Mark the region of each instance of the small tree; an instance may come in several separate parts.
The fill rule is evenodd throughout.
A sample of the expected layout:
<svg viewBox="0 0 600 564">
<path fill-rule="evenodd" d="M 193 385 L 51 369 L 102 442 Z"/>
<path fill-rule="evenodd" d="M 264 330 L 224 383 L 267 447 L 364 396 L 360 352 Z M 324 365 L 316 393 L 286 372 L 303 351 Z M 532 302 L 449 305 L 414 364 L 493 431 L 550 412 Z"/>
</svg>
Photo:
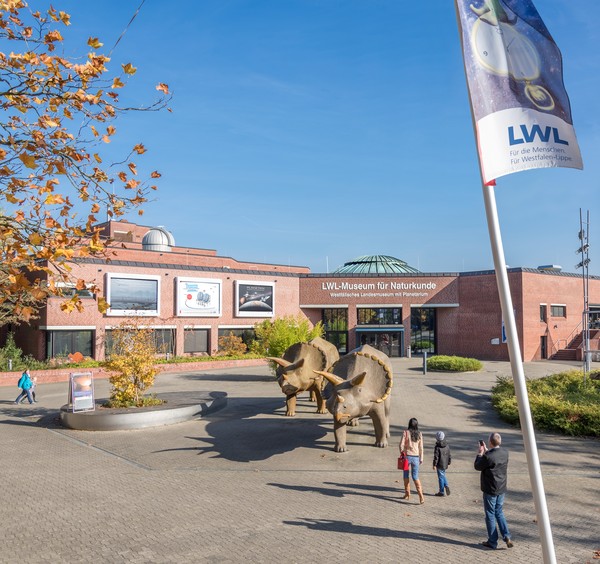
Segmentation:
<svg viewBox="0 0 600 564">
<path fill-rule="evenodd" d="M 307 342 L 316 337 L 320 337 L 325 333 L 321 321 L 311 328 L 311 324 L 307 318 L 300 314 L 296 316 L 287 316 L 271 320 L 265 320 L 255 325 L 256 339 L 251 346 L 251 351 L 262 356 L 282 356 L 287 348 L 292 345 L 299 342 Z"/>
<path fill-rule="evenodd" d="M 109 361 L 105 361 L 105 368 L 116 373 L 110 377 L 110 383 L 112 387 L 109 405 L 111 407 L 124 407 L 148 405 L 150 403 L 160 403 L 151 398 L 144 398 L 143 394 L 154 385 L 154 379 L 159 370 L 155 367 L 156 343 L 152 329 L 140 326 L 138 320 L 129 320 L 122 323 L 112 331 L 112 341 Z"/>
<path fill-rule="evenodd" d="M 21 366 L 23 353 L 21 349 L 16 345 L 13 333 L 9 332 L 4 346 L 0 350 L 0 370 L 4 370 L 8 368 L 8 361 L 11 361 L 11 368 L 17 370 Z"/>
</svg>

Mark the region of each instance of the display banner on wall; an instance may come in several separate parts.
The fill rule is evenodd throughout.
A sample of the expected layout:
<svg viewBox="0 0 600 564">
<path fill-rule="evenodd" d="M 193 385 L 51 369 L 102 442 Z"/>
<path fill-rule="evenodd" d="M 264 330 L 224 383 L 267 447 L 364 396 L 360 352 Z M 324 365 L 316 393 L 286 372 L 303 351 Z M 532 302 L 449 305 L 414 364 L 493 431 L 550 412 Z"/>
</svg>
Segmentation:
<svg viewBox="0 0 600 564">
<path fill-rule="evenodd" d="M 155 317 L 160 315 L 160 276 L 151 275 L 114 273 L 106 273 L 106 300 L 111 306 L 105 314 L 111 316 L 126 316 L 130 315 Z"/>
<path fill-rule="evenodd" d="M 222 310 L 222 281 L 219 279 L 205 279 L 181 277 L 177 277 L 175 281 L 176 287 L 176 298 L 177 316 L 202 317 L 217 317 L 221 316 Z"/>
<path fill-rule="evenodd" d="M 236 281 L 235 286 L 235 300 L 236 308 L 235 315 L 239 317 L 272 317 L 274 314 L 274 283 L 265 282 L 243 281 Z"/>
</svg>

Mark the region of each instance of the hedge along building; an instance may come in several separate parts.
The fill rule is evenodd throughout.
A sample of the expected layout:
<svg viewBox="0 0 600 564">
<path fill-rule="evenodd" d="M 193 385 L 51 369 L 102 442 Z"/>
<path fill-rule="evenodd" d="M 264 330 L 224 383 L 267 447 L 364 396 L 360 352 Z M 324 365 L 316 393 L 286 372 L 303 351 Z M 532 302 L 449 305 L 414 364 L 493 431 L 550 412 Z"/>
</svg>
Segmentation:
<svg viewBox="0 0 600 564">
<path fill-rule="evenodd" d="M 17 345 L 40 360 L 77 352 L 101 360 L 112 329 L 130 317 L 141 317 L 145 326 L 153 327 L 162 352 L 177 355 L 211 353 L 218 348 L 218 336 L 230 334 L 249 337 L 256 322 L 282 316 L 304 314 L 312 323 L 323 321 L 327 338 L 344 353 L 361 344 L 371 344 L 392 357 L 405 356 L 409 351 L 459 355 L 495 360 L 508 360 L 507 346 L 502 341 L 502 319 L 494 272 L 446 273 L 421 273 L 400 260 L 384 256 L 360 257 L 330 274 L 311 274 L 307 267 L 241 262 L 229 257 L 218 256 L 215 250 L 177 247 L 172 235 L 163 228 L 152 228 L 122 221 L 102 224 L 103 234 L 115 240 L 111 261 L 87 258 L 74 264 L 73 277 L 95 282 L 111 308 L 105 315 L 98 312 L 93 294 L 81 291 L 85 312 L 62 312 L 60 298 L 50 298 L 38 319 L 15 329 Z M 514 268 L 508 271 L 522 354 L 525 361 L 554 357 L 561 350 L 572 359 L 578 359 L 577 336 L 581 334 L 582 280 L 580 275 L 538 269 Z M 589 296 L 593 320 L 600 319 L 600 277 L 590 277 Z M 592 333 L 592 348 L 598 349 L 599 335 Z M 77 290 L 65 287 L 66 294 Z"/>
</svg>

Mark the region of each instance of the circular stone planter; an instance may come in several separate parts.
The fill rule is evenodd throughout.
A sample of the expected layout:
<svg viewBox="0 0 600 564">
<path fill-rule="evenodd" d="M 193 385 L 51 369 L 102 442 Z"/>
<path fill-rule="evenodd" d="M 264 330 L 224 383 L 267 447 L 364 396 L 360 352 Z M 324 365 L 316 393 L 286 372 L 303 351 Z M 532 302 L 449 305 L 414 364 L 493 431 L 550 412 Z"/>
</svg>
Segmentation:
<svg viewBox="0 0 600 564">
<path fill-rule="evenodd" d="M 98 431 L 131 430 L 175 424 L 204 416 L 227 406 L 227 394 L 223 392 L 198 392 L 190 393 L 174 392 L 157 394 L 158 399 L 166 400 L 164 404 L 158 406 L 135 408 L 107 408 L 101 407 L 106 400 L 96 400 L 96 410 L 90 411 L 73 412 L 67 405 L 62 406 L 60 412 L 60 420 L 62 425 L 68 428 L 77 430 Z"/>
</svg>

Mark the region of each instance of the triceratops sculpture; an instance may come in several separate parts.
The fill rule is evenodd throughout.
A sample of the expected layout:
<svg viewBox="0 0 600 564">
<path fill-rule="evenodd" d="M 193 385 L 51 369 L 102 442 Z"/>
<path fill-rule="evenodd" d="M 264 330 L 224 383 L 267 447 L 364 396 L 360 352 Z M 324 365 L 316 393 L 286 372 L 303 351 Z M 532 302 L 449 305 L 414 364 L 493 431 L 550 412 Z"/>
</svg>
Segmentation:
<svg viewBox="0 0 600 564">
<path fill-rule="evenodd" d="M 384 447 L 388 446 L 389 429 L 390 395 L 393 382 L 393 373 L 389 357 L 380 351 L 368 345 L 363 345 L 340 359 L 333 367 L 332 372 L 318 371 L 318 373 L 329 381 L 324 391 L 327 398 L 326 406 L 334 417 L 335 452 L 346 452 L 346 426 L 355 419 L 367 415 L 371 417 L 375 430 L 376 439 L 375 446 Z"/>
<path fill-rule="evenodd" d="M 323 378 L 315 372 L 322 370 L 328 370 L 339 358 L 339 354 L 335 346 L 318 336 L 307 343 L 297 343 L 289 347 L 285 352 L 282 358 L 269 357 L 268 359 L 278 364 L 276 371 L 279 385 L 286 396 L 286 416 L 295 416 L 296 400 L 298 394 L 305 391 L 310 391 L 311 397 L 317 400 L 317 413 L 326 413 L 325 401 L 322 395 Z"/>
</svg>

